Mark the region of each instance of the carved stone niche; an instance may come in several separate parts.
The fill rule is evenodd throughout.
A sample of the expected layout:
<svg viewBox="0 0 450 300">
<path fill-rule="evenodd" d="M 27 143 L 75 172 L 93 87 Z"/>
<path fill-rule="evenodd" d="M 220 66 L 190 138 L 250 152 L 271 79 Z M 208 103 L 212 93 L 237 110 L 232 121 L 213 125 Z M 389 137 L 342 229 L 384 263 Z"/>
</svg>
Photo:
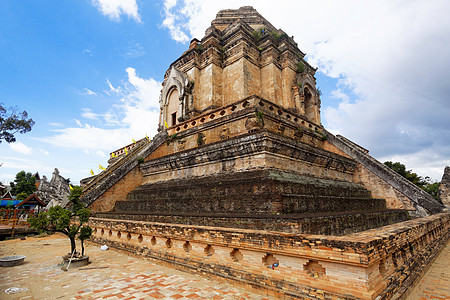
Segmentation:
<svg viewBox="0 0 450 300">
<path fill-rule="evenodd" d="M 227 127 L 225 127 L 220 131 L 219 136 L 221 140 L 228 139 L 230 136 L 230 129 Z"/>
<path fill-rule="evenodd" d="M 189 79 L 188 75 L 172 66 L 163 86 L 160 96 L 160 123 L 158 127 L 158 131 L 162 131 L 165 127 L 166 122 L 169 126 L 173 126 L 187 119 L 190 112 L 194 110 L 193 93 L 193 82 Z"/>
<path fill-rule="evenodd" d="M 253 116 L 248 117 L 245 123 L 245 127 L 249 133 L 254 132 L 263 128 L 264 126 L 264 122 L 262 118 L 257 115 Z"/>
</svg>

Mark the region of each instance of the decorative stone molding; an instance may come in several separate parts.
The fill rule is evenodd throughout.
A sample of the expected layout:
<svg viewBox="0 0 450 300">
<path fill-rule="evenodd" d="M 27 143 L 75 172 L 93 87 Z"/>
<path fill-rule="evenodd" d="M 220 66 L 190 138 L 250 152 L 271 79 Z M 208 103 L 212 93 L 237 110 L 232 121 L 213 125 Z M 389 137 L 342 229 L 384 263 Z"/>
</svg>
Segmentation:
<svg viewBox="0 0 450 300">
<path fill-rule="evenodd" d="M 159 132 L 165 128 L 165 124 L 168 120 L 167 110 L 170 92 L 175 88 L 178 92 L 179 97 L 178 110 L 179 115 L 177 121 L 181 122 L 185 120 L 190 112 L 194 109 L 194 104 L 192 92 L 193 84 L 185 73 L 172 66 L 168 76 L 165 80 L 163 89 L 160 95 L 160 123 L 158 129 Z"/>
</svg>

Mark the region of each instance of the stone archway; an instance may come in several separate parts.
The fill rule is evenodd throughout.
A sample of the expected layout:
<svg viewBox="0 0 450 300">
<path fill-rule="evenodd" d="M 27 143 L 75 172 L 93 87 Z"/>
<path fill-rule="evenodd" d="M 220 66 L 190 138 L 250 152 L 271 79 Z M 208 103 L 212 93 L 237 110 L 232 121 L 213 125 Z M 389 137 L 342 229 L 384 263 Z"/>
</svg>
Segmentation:
<svg viewBox="0 0 450 300">
<path fill-rule="evenodd" d="M 165 113 L 165 119 L 167 122 L 168 126 L 173 126 L 177 124 L 177 118 L 180 117 L 180 113 L 178 110 L 180 105 L 179 104 L 180 100 L 179 99 L 179 93 L 175 86 L 173 87 L 168 94 L 165 106 L 166 106 Z"/>
<path fill-rule="evenodd" d="M 160 120 L 159 131 L 164 129 L 164 125 L 171 126 L 177 125 L 175 124 L 186 119 L 189 111 L 193 109 L 192 98 L 192 84 L 186 74 L 172 67 L 168 76 L 165 81 L 163 90 L 161 91 L 160 100 Z"/>
</svg>

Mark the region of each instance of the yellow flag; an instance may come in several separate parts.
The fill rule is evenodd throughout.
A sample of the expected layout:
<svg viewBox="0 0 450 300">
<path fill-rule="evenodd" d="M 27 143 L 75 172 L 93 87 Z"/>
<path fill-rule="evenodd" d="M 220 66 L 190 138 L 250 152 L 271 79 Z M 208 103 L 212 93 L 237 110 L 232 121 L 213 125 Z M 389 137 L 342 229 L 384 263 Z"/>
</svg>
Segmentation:
<svg viewBox="0 0 450 300">
<path fill-rule="evenodd" d="M 99 169 L 104 170 L 106 169 L 100 164 L 99 165 Z"/>
<path fill-rule="evenodd" d="M 164 121 L 165 123 L 165 127 L 168 128 L 169 128 L 169 127 L 166 121 Z"/>
<path fill-rule="evenodd" d="M 72 185 L 69 185 L 70 192 L 71 191 L 73 191 L 73 189 Z"/>
<path fill-rule="evenodd" d="M 148 141 L 149 140 L 148 135 L 147 137 L 147 133 L 145 137 Z"/>
<path fill-rule="evenodd" d="M 91 168 L 90 174 L 93 175 L 94 175 L 94 173 L 92 169 Z"/>
<path fill-rule="evenodd" d="M 132 140 L 132 141 L 135 145 L 136 141 L 133 139 Z"/>
<path fill-rule="evenodd" d="M 128 153 L 127 148 L 124 148 L 125 154 L 126 156 Z"/>
</svg>

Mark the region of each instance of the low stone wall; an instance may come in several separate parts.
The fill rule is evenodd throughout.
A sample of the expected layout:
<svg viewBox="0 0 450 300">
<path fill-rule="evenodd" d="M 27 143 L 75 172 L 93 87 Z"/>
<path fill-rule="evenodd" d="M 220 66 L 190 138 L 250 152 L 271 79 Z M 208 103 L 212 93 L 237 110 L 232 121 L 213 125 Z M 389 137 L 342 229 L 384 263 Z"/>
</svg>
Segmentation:
<svg viewBox="0 0 450 300">
<path fill-rule="evenodd" d="M 450 214 L 446 213 L 408 221 L 340 237 L 319 235 L 304 235 L 276 232 L 148 222 L 91 218 L 90 225 L 94 228 L 93 241 L 170 264 L 176 267 L 195 272 L 216 276 L 292 298 L 301 297 L 317 299 L 375 299 L 388 299 L 398 292 L 405 292 L 408 286 L 417 280 L 427 265 L 449 238 Z"/>
</svg>

